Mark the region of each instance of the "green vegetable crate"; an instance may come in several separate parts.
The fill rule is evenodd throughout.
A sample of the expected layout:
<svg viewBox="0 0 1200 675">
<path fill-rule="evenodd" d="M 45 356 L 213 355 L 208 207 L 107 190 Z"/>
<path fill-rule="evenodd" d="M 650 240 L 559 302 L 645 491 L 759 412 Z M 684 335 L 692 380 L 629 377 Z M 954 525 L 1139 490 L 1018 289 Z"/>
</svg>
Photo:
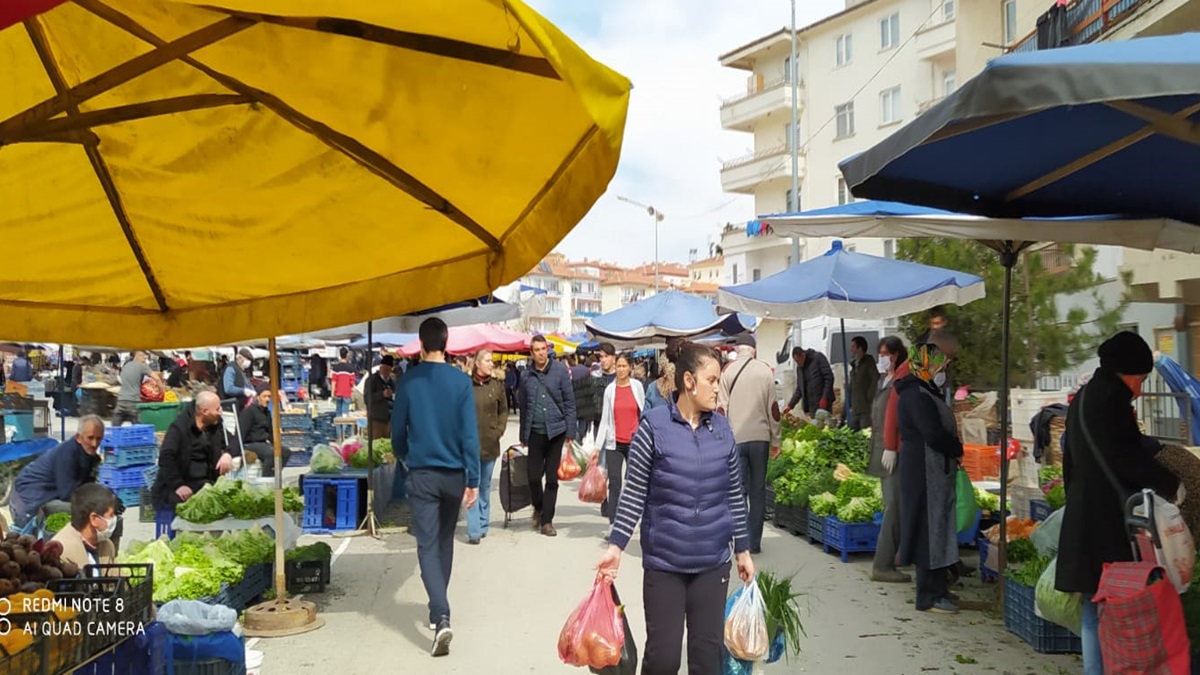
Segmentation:
<svg viewBox="0 0 1200 675">
<path fill-rule="evenodd" d="M 807 534 L 811 544 L 819 544 L 824 542 L 826 517 L 817 514 L 809 509 L 807 517 Z"/>
<path fill-rule="evenodd" d="M 1035 588 L 1006 577 L 1004 597 L 1004 619 L 1006 629 L 1019 637 L 1033 647 L 1037 652 L 1049 654 L 1070 653 L 1081 653 L 1081 639 L 1069 630 L 1037 616 L 1035 612 Z"/>
<path fill-rule="evenodd" d="M 141 424 L 153 425 L 155 431 L 164 433 L 178 416 L 181 408 L 181 403 L 175 402 L 173 403 L 141 403 L 138 407 L 138 419 Z"/>
<path fill-rule="evenodd" d="M 827 554 L 832 550 L 838 550 L 843 563 L 848 562 L 850 553 L 874 553 L 877 544 L 882 518 L 881 514 L 876 514 L 874 521 L 865 523 L 845 523 L 834 516 L 827 517 L 824 523 L 823 540 L 824 550 Z"/>
</svg>

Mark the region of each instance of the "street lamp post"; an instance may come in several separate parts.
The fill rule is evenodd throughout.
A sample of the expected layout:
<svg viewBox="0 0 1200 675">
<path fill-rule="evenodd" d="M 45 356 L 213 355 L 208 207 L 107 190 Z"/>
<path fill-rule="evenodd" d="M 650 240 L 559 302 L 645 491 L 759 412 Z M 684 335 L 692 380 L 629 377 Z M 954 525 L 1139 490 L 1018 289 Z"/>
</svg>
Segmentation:
<svg viewBox="0 0 1200 675">
<path fill-rule="evenodd" d="M 617 196 L 618 200 L 645 209 L 647 213 L 652 219 L 652 225 L 654 229 L 655 239 L 655 290 L 657 295 L 660 289 L 659 258 L 659 249 L 658 224 L 664 220 L 665 215 L 653 206 L 641 203 L 623 196 Z"/>
</svg>

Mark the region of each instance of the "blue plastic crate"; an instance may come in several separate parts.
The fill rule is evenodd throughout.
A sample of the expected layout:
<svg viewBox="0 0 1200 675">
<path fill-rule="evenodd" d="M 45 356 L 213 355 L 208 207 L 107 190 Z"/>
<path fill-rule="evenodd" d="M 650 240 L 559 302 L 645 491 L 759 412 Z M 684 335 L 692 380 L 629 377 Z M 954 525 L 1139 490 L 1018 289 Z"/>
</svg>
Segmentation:
<svg viewBox="0 0 1200 675">
<path fill-rule="evenodd" d="M 169 540 L 173 540 L 175 533 L 171 526 L 176 516 L 174 508 L 169 506 L 154 511 L 155 516 L 154 520 L 156 533 L 155 534 L 156 539 L 166 535 Z M 146 504 L 146 509 L 152 508 L 151 504 Z"/>
<path fill-rule="evenodd" d="M 280 427 L 282 432 L 294 432 L 296 431 L 307 432 L 312 430 L 314 426 L 312 416 L 305 414 L 300 414 L 293 413 L 280 415 Z"/>
<path fill-rule="evenodd" d="M 105 430 L 105 436 L 101 445 L 106 448 L 120 448 L 142 446 L 152 446 L 156 444 L 155 427 L 149 424 L 128 425 L 130 426 L 111 427 Z"/>
<path fill-rule="evenodd" d="M 125 507 L 132 507 L 141 505 L 142 489 L 144 489 L 140 486 L 127 488 L 118 488 L 114 490 L 115 494 L 120 498 Z"/>
<path fill-rule="evenodd" d="M 156 463 L 158 456 L 158 447 L 152 444 L 147 446 L 137 446 L 123 447 L 116 449 L 106 449 L 103 465 L 120 468 Z"/>
<path fill-rule="evenodd" d="M 824 549 L 827 554 L 832 550 L 839 550 L 842 562 L 848 562 L 849 553 L 874 552 L 880 531 L 880 525 L 878 521 L 874 521 L 866 523 L 844 523 L 834 516 L 826 517 L 824 525 Z"/>
<path fill-rule="evenodd" d="M 156 481 L 159 469 L 157 463 L 143 469 L 144 486 L 151 489 Z"/>
<path fill-rule="evenodd" d="M 807 519 L 807 534 L 810 542 L 815 544 L 824 542 L 824 534 L 826 517 L 816 514 L 809 509 Z"/>
<path fill-rule="evenodd" d="M 992 583 L 998 580 L 998 572 L 988 567 L 987 563 L 990 547 L 990 543 L 987 538 L 980 536 L 977 541 L 977 546 L 979 553 L 979 568 L 981 581 L 984 583 Z"/>
<path fill-rule="evenodd" d="M 1006 629 L 1019 637 L 1033 647 L 1037 652 L 1046 654 L 1081 653 L 1081 638 L 1069 630 L 1037 616 L 1035 612 L 1035 587 L 1025 586 L 1010 578 L 1006 578 L 1004 590 L 1004 619 Z"/>
<path fill-rule="evenodd" d="M 959 546 L 969 546 L 975 544 L 978 537 L 979 528 L 982 515 L 982 510 L 977 510 L 973 524 L 957 535 L 957 542 Z"/>
<path fill-rule="evenodd" d="M 74 671 L 76 675 L 166 675 L 168 671 L 167 665 L 170 661 L 170 650 L 169 631 L 160 623 L 154 622 L 144 626 L 144 631 L 121 642 L 111 650 L 87 665 Z"/>
<path fill-rule="evenodd" d="M 286 467 L 307 467 L 311 461 L 312 455 L 312 450 L 293 450 L 291 455 L 289 457 Z"/>
<path fill-rule="evenodd" d="M 303 477 L 304 511 L 302 521 L 303 532 L 327 534 L 333 532 L 353 530 L 358 528 L 359 498 L 359 480 L 355 478 L 329 477 L 316 476 L 310 474 Z"/>
<path fill-rule="evenodd" d="M 1033 521 L 1038 522 L 1046 520 L 1053 511 L 1048 503 L 1043 500 L 1030 500 L 1030 516 Z"/>
<path fill-rule="evenodd" d="M 99 474 L 99 482 L 103 485 L 113 489 L 130 488 L 140 488 L 145 486 L 145 474 L 146 464 L 119 468 L 105 464 L 100 467 Z"/>
</svg>

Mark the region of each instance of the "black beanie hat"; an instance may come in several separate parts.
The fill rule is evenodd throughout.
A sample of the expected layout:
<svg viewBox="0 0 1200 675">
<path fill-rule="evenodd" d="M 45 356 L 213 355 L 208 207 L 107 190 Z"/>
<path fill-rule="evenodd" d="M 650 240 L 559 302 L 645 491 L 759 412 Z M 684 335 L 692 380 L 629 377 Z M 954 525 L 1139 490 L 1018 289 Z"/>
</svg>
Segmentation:
<svg viewBox="0 0 1200 675">
<path fill-rule="evenodd" d="M 1102 343 L 1098 349 L 1098 354 L 1101 366 L 1107 368 L 1124 375 L 1145 375 L 1150 373 L 1154 366 L 1154 358 L 1150 347 L 1139 334 L 1129 331 L 1122 331 Z"/>
</svg>

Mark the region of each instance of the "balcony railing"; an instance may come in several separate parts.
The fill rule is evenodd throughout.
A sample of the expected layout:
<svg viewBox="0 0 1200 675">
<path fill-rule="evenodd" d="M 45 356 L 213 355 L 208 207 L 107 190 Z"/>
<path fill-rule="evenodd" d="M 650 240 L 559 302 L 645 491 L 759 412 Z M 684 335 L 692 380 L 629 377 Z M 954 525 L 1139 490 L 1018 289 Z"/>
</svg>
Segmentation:
<svg viewBox="0 0 1200 675">
<path fill-rule="evenodd" d="M 757 76 L 751 76 L 748 86 L 746 91 L 742 93 L 722 99 L 722 108 L 730 106 L 749 99 L 763 93 L 785 85 L 789 84 L 787 76 L 780 76 L 767 80 L 756 79 Z M 798 83 L 801 87 L 803 83 Z"/>
<path fill-rule="evenodd" d="M 1069 36 L 1065 46 L 1081 45 L 1099 39 L 1126 18 L 1140 6 L 1151 2 L 1151 0 L 1077 0 L 1067 7 L 1067 22 L 1069 29 Z M 1009 49 L 1009 53 L 1037 51 L 1037 34 L 1035 30 Z"/>
<path fill-rule="evenodd" d="M 787 153 L 789 149 L 786 143 L 781 144 L 764 149 L 733 159 L 723 162 L 722 166 L 722 170 L 727 170 L 752 163 L 761 159 Z"/>
</svg>

